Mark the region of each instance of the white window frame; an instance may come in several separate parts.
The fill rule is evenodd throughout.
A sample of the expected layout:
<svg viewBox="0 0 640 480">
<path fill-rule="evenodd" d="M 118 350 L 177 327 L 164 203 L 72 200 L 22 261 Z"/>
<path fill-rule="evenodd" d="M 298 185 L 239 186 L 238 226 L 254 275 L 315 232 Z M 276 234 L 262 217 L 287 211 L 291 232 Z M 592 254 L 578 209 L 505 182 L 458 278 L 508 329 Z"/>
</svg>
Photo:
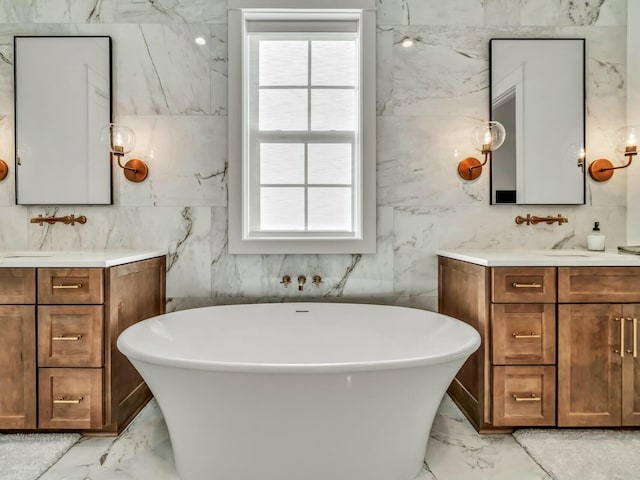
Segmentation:
<svg viewBox="0 0 640 480">
<path fill-rule="evenodd" d="M 376 186 L 375 173 L 376 169 L 375 56 L 375 0 L 229 0 L 229 180 L 228 189 L 229 203 L 228 216 L 229 254 L 297 253 L 310 254 L 333 253 L 375 253 L 376 243 Z M 249 180 L 248 176 L 249 136 L 246 68 L 247 36 L 247 22 L 256 20 L 283 21 L 299 16 L 307 20 L 310 13 L 321 23 L 344 19 L 358 22 L 358 41 L 360 66 L 358 88 L 360 88 L 359 122 L 354 149 L 354 185 L 359 192 L 354 199 L 354 219 L 356 234 L 345 234 L 326 232 L 251 232 L 248 217 Z"/>
</svg>

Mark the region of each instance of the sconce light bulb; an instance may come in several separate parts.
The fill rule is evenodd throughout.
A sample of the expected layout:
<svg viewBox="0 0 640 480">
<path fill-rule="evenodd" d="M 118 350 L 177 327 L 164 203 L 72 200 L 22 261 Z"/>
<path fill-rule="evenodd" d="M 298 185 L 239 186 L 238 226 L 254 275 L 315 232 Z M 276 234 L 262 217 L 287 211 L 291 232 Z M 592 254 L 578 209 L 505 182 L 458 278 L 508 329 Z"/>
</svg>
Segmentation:
<svg viewBox="0 0 640 480">
<path fill-rule="evenodd" d="M 401 45 L 405 48 L 409 48 L 413 46 L 414 42 L 412 38 L 408 37 L 404 37 L 401 42 Z"/>
<path fill-rule="evenodd" d="M 114 142 L 114 146 L 118 146 L 122 147 L 123 143 L 123 141 L 122 136 L 120 132 L 118 132 L 115 137 Z"/>
<path fill-rule="evenodd" d="M 631 132 L 628 137 L 627 139 L 626 146 L 636 146 L 637 144 L 637 139 L 635 133 L 636 132 Z"/>
</svg>

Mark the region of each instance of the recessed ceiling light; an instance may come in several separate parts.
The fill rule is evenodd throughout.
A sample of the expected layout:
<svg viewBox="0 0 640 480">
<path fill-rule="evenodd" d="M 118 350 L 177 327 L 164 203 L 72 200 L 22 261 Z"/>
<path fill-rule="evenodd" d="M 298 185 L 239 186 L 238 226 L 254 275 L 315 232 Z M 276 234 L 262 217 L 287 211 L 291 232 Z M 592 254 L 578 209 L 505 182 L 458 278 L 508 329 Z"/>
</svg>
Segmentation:
<svg viewBox="0 0 640 480">
<path fill-rule="evenodd" d="M 404 37 L 401 42 L 401 45 L 406 48 L 412 47 L 414 43 L 413 39 L 409 37 Z"/>
<path fill-rule="evenodd" d="M 196 37 L 194 41 L 195 41 L 195 43 L 202 46 L 206 44 L 206 42 L 205 38 L 201 37 Z"/>
</svg>

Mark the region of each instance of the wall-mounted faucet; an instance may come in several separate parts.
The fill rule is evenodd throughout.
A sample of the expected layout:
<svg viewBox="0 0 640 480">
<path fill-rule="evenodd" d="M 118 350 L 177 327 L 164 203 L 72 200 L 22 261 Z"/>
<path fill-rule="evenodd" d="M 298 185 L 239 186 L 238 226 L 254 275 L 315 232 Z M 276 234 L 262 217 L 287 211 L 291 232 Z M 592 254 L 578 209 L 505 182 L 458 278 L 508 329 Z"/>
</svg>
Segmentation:
<svg viewBox="0 0 640 480">
<path fill-rule="evenodd" d="M 305 282 L 306 282 L 306 276 L 302 275 L 299 275 L 298 278 L 298 289 L 299 291 L 303 291 Z"/>
</svg>

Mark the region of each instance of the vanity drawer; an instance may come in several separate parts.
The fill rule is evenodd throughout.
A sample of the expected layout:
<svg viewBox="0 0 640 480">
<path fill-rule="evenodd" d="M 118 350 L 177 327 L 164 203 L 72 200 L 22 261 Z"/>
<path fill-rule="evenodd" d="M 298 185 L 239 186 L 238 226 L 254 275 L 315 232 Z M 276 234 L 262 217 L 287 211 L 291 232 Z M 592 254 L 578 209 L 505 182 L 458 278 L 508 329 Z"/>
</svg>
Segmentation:
<svg viewBox="0 0 640 480">
<path fill-rule="evenodd" d="M 0 268 L 0 304 L 11 304 L 15 305 L 24 304 L 35 304 L 36 298 L 36 270 L 33 268 Z"/>
<path fill-rule="evenodd" d="M 493 267 L 491 271 L 492 294 L 491 301 L 497 303 L 556 303 L 556 271 L 555 267 Z"/>
<path fill-rule="evenodd" d="M 640 302 L 640 267 L 558 267 L 558 302 L 563 303 L 620 303 L 631 302 L 636 303 Z"/>
<path fill-rule="evenodd" d="M 46 306 L 38 307 L 38 362 L 40 367 L 101 367 L 103 363 L 103 306 Z"/>
<path fill-rule="evenodd" d="M 554 304 L 492 304 L 491 326 L 492 340 L 492 363 L 496 365 L 513 364 L 554 364 L 556 360 L 556 316 Z"/>
<path fill-rule="evenodd" d="M 103 268 L 39 268 L 38 273 L 38 304 L 103 304 Z"/>
<path fill-rule="evenodd" d="M 556 424 L 556 406 L 555 401 L 556 369 L 552 366 L 494 366 L 493 371 L 493 426 L 552 426 Z"/>
<path fill-rule="evenodd" d="M 39 428 L 64 429 L 97 429 L 103 426 L 102 369 L 52 368 L 39 368 Z"/>
</svg>

